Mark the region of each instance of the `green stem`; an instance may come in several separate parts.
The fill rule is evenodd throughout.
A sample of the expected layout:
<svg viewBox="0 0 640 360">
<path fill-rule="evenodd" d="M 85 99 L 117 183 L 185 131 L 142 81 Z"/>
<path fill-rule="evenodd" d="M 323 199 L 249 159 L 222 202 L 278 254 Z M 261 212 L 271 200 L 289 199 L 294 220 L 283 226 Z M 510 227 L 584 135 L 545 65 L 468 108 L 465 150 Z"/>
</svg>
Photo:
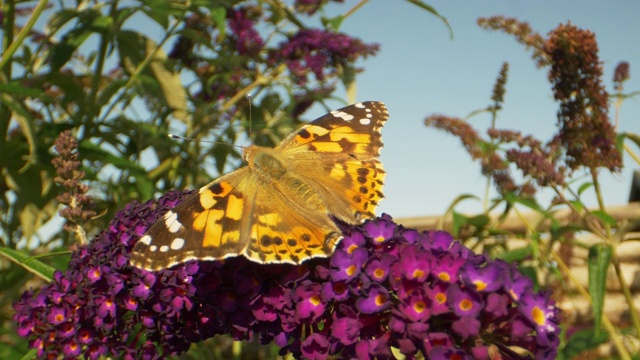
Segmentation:
<svg viewBox="0 0 640 360">
<path fill-rule="evenodd" d="M 597 198 L 598 204 L 601 211 L 606 211 L 604 200 L 602 196 L 602 193 L 596 169 L 592 168 L 591 171 L 591 176 L 593 181 L 595 193 Z M 605 231 L 605 235 L 607 239 L 611 239 L 611 230 L 610 226 L 606 223 L 604 223 Z"/>
<path fill-rule="evenodd" d="M 354 13 L 360 8 L 366 4 L 369 0 L 361 0 L 361 1 L 344 14 L 343 18 L 346 19 Z"/>
<path fill-rule="evenodd" d="M 242 99 L 246 97 L 252 90 L 261 85 L 270 83 L 276 78 L 285 70 L 286 66 L 285 64 L 281 64 L 281 65 L 272 71 L 267 75 L 258 74 L 253 82 L 245 87 L 234 95 L 233 97 L 226 101 L 221 105 L 221 111 L 223 112 L 227 110 L 232 106 Z"/>
<path fill-rule="evenodd" d="M 82 123 L 85 124 L 86 133 L 85 137 L 90 138 L 94 129 L 93 123 L 95 118 L 99 115 L 98 113 L 100 106 L 96 102 L 102 77 L 105 61 L 106 63 L 107 51 L 109 43 L 108 38 L 109 34 L 102 32 L 100 37 L 100 41 L 96 64 L 93 76 L 92 77 L 91 92 L 85 106 L 88 107 L 83 112 L 86 117 Z M 118 2 L 114 1 L 111 6 L 110 11 L 111 18 L 115 18 L 115 14 Z M 111 32 L 111 27 L 105 31 Z"/>
<path fill-rule="evenodd" d="M 5 54 L 2 59 L 10 59 L 11 57 L 7 56 L 8 50 L 13 44 L 13 33 L 15 13 L 15 1 L 9 0 L 4 5 L 2 9 L 4 17 L 3 29 L 4 37 L 2 43 L 2 53 Z M 2 153 L 6 153 L 5 149 L 6 145 L 6 135 L 8 130 L 11 117 L 11 112 L 7 106 L 0 103 L 0 150 Z M 0 70 L 0 83 L 5 83 L 10 82 L 12 70 L 11 66 L 8 66 Z"/>
<path fill-rule="evenodd" d="M 140 75 L 147 67 L 155 57 L 157 53 L 162 47 L 167 40 L 173 35 L 173 33 L 181 22 L 175 21 L 172 26 L 167 32 L 161 41 L 157 45 L 138 66 L 135 70 L 131 75 L 114 101 L 111 102 L 105 112 L 101 115 L 100 123 L 104 122 L 111 112 L 115 107 L 121 101 L 125 94 L 127 89 L 137 80 Z"/>
<path fill-rule="evenodd" d="M 640 334 L 640 310 L 636 306 L 632 295 L 621 268 L 619 260 L 617 253 L 617 248 L 614 247 L 614 250 L 612 254 L 612 263 L 621 286 L 622 291 L 629 308 L 632 322 L 636 332 L 636 334 Z"/>
<path fill-rule="evenodd" d="M 11 42 L 2 55 L 0 59 L 0 71 L 2 71 L 10 62 L 17 49 L 21 46 L 25 39 L 29 34 L 34 25 L 41 14 L 45 9 L 48 3 L 48 0 L 40 0 L 34 9 L 26 24 L 24 26 L 13 40 L 5 38 L 5 42 L 7 40 Z M 15 15 L 11 13 L 5 13 L 5 19 L 11 19 L 11 26 L 13 26 L 13 18 Z M 7 1 L 7 8 L 15 10 L 14 8 L 14 1 Z M 5 31 L 7 28 L 5 25 Z"/>
</svg>

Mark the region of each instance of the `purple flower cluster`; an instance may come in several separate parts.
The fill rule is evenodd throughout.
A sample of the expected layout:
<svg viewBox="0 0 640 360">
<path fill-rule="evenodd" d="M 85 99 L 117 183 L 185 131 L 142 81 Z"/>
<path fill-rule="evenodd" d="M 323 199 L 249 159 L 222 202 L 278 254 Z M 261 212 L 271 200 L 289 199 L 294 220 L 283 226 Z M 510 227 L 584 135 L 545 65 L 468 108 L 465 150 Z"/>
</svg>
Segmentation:
<svg viewBox="0 0 640 360">
<path fill-rule="evenodd" d="M 55 280 L 36 295 L 28 292 L 14 305 L 19 334 L 28 338 L 40 357 L 63 358 L 117 356 L 127 359 L 156 359 L 186 351 L 192 343 L 220 334 L 229 334 L 236 340 L 258 338 L 262 344 L 275 343 L 281 348 L 281 354 L 290 353 L 296 358 L 325 359 L 329 357 L 368 359 L 394 359 L 393 347 L 410 358 L 419 354 L 436 359 L 469 358 L 488 359 L 500 353 L 505 358 L 517 358 L 532 355 L 537 359 L 554 359 L 558 344 L 558 312 L 548 293 L 534 293 L 532 281 L 504 262 L 473 253 L 445 233 L 436 231 L 420 233 L 396 224 L 387 215 L 356 226 L 343 226 L 344 237 L 332 258 L 311 260 L 299 266 L 255 264 L 241 257 L 218 262 L 192 262 L 154 273 L 130 267 L 128 255 L 135 242 L 154 221 L 189 193 L 174 193 L 145 204 L 132 204 L 118 214 L 109 227 L 90 244 L 75 251 L 66 273 L 56 273 Z"/>
<path fill-rule="evenodd" d="M 236 49 L 240 55 L 247 55 L 252 56 L 257 54 L 263 47 L 264 43 L 258 32 L 254 27 L 254 22 L 247 16 L 248 8 L 229 9 L 228 19 L 228 23 L 235 40 Z"/>
<path fill-rule="evenodd" d="M 298 78 L 300 82 L 306 83 L 308 74 L 313 73 L 318 81 L 324 80 L 326 76 L 332 75 L 337 72 L 339 68 L 354 63 L 360 56 L 365 57 L 376 54 L 379 48 L 378 44 L 366 44 L 360 40 L 344 34 L 317 29 L 309 29 L 300 31 L 286 41 L 280 44 L 280 50 L 271 54 L 272 63 L 284 61 L 292 74 Z"/>
</svg>

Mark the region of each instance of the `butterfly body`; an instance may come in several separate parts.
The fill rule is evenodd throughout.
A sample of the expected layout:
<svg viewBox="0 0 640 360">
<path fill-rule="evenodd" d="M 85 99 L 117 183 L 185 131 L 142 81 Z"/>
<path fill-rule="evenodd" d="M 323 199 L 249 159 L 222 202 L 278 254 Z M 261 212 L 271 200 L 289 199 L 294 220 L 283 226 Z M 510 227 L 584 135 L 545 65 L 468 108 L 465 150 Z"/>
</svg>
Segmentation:
<svg viewBox="0 0 640 360">
<path fill-rule="evenodd" d="M 150 228 L 134 247 L 131 258 L 132 265 L 150 270 L 157 270 L 190 260 L 215 260 L 241 255 L 260 263 L 285 263 L 298 264 L 310 258 L 329 256 L 342 236 L 332 217 L 354 225 L 374 216 L 375 207 L 383 196 L 381 191 L 385 173 L 378 158 L 382 144 L 380 130 L 389 115 L 384 104 L 377 102 L 366 102 L 352 105 L 330 113 L 299 129 L 273 148 L 250 146 L 244 149 L 243 156 L 247 166 L 216 179 L 168 212 Z"/>
</svg>

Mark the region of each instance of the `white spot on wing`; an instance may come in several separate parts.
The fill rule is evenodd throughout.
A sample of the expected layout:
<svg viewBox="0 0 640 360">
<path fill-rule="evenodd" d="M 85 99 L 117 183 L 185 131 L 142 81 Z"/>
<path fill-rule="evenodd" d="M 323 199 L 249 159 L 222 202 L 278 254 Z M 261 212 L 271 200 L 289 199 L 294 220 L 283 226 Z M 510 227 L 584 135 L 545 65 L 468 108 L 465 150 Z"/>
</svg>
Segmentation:
<svg viewBox="0 0 640 360">
<path fill-rule="evenodd" d="M 151 242 L 152 238 L 148 235 L 144 235 L 137 241 L 144 244 L 148 246 L 152 243 Z"/>
<path fill-rule="evenodd" d="M 359 122 L 361 123 L 359 124 L 365 125 L 369 125 L 371 123 L 370 119 L 366 118 L 361 118 Z"/>
<path fill-rule="evenodd" d="M 177 217 L 177 213 L 176 213 L 172 211 L 168 211 L 164 216 L 165 221 L 165 225 L 168 231 L 172 233 L 176 233 L 177 232 L 182 228 L 182 224 L 178 221 Z"/>
<path fill-rule="evenodd" d="M 155 252 L 157 250 L 157 246 L 155 245 L 151 245 L 149 248 L 149 249 L 151 252 Z"/>
<path fill-rule="evenodd" d="M 175 238 L 170 245 L 170 248 L 173 250 L 178 250 L 182 249 L 185 243 L 185 240 L 182 238 Z"/>
<path fill-rule="evenodd" d="M 159 248 L 160 252 L 167 252 L 169 249 L 170 248 L 166 245 L 163 245 Z"/>
<path fill-rule="evenodd" d="M 335 117 L 341 118 L 342 119 L 346 121 L 350 121 L 354 119 L 354 116 L 343 111 L 339 111 L 335 110 L 330 113 Z"/>
<path fill-rule="evenodd" d="M 363 103 L 357 103 L 353 105 L 358 108 L 363 108 L 365 107 Z"/>
</svg>

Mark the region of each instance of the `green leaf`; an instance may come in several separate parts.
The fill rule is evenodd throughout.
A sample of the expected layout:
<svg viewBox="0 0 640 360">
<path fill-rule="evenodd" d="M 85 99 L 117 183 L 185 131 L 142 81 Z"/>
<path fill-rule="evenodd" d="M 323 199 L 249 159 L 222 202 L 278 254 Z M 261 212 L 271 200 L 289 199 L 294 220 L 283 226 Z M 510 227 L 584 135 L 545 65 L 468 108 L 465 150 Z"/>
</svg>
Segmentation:
<svg viewBox="0 0 640 360">
<path fill-rule="evenodd" d="M 578 195 L 580 195 L 585 191 L 591 187 L 593 187 L 593 183 L 591 182 L 587 182 L 583 184 L 578 188 Z"/>
<path fill-rule="evenodd" d="M 452 218 L 452 232 L 454 236 L 454 237 L 459 235 L 459 232 L 462 227 L 466 224 L 468 218 L 465 216 L 455 211 L 453 211 Z"/>
<path fill-rule="evenodd" d="M 212 19 L 216 25 L 217 29 L 220 33 L 220 37 L 219 41 L 223 41 L 226 36 L 226 20 L 227 12 L 225 8 L 221 7 L 211 8 L 210 12 Z"/>
<path fill-rule="evenodd" d="M 91 27 L 95 30 L 108 30 L 113 24 L 113 18 L 109 16 L 101 16 L 97 18 L 92 22 Z"/>
<path fill-rule="evenodd" d="M 20 103 L 15 101 L 9 96 L 0 92 L 0 102 L 11 110 L 14 114 L 13 118 L 18 124 L 22 132 L 22 134 L 26 139 L 29 146 L 29 150 L 28 157 L 19 171 L 22 172 L 26 171 L 28 167 L 36 161 L 36 152 L 37 148 L 33 132 L 33 122 L 30 112 Z M 5 137 L 5 134 L 0 135 Z"/>
<path fill-rule="evenodd" d="M 616 141 L 616 147 L 618 151 L 622 151 L 624 148 L 624 139 L 628 139 L 632 142 L 638 147 L 640 148 L 640 134 L 624 132 L 617 134 Z"/>
<path fill-rule="evenodd" d="M 338 31 L 342 24 L 344 20 L 345 19 L 343 15 L 339 15 L 337 16 L 332 18 L 326 19 L 325 23 L 330 29 L 334 31 Z"/>
<path fill-rule="evenodd" d="M 25 354 L 26 349 L 19 349 L 15 346 L 13 344 L 1 342 L 0 345 L 0 358 L 5 359 L 37 359 L 37 349 L 32 349 Z M 25 345 L 20 347 L 26 347 Z"/>
<path fill-rule="evenodd" d="M 75 51 L 92 33 L 89 29 L 81 28 L 66 34 L 58 44 L 53 45 L 50 55 L 49 63 L 53 72 L 57 71 L 69 61 Z"/>
<path fill-rule="evenodd" d="M 609 337 L 607 332 L 597 332 L 590 328 L 588 329 L 579 330 L 573 333 L 562 350 L 564 357 L 568 359 L 573 359 L 583 354 L 589 350 L 595 349 L 599 346 L 609 341 Z"/>
<path fill-rule="evenodd" d="M 537 212 L 542 213 L 544 212 L 544 209 L 540 206 L 536 200 L 532 198 L 522 197 L 515 194 L 511 192 L 505 194 L 505 200 L 511 203 L 515 203 L 520 204 Z"/>
<path fill-rule="evenodd" d="M 482 229 L 486 227 L 489 223 L 490 222 L 490 218 L 483 214 L 481 215 L 477 215 L 472 217 L 468 217 L 467 219 L 467 223 L 477 228 L 478 229 Z"/>
<path fill-rule="evenodd" d="M 450 34 L 450 38 L 453 39 L 454 34 L 452 29 L 446 18 L 439 14 L 435 8 L 427 4 L 420 0 L 407 0 L 408 2 L 413 4 L 429 12 L 433 15 L 437 17 L 446 25 L 448 29 Z"/>
<path fill-rule="evenodd" d="M 41 87 L 39 88 L 31 88 L 22 86 L 19 82 L 14 81 L 8 83 L 0 84 L 0 93 L 11 94 L 20 97 L 26 97 L 39 98 L 46 97 L 46 95 Z"/>
<path fill-rule="evenodd" d="M 189 123 L 189 113 L 187 109 L 187 95 L 181 81 L 180 75 L 167 69 L 165 65 L 166 55 L 154 41 L 139 33 L 132 31 L 127 30 L 117 33 L 119 55 L 124 68 L 133 76 L 137 74 L 137 78 L 131 79 L 138 83 L 142 83 L 147 96 L 157 98 L 171 109 L 175 118 L 185 123 Z M 150 57 L 147 67 L 140 70 L 139 67 L 144 65 Z"/>
<path fill-rule="evenodd" d="M 54 268 L 20 251 L 8 248 L 0 248 L 0 255 L 17 264 L 21 266 L 28 271 L 49 282 L 52 281 L 55 270 Z"/>
<path fill-rule="evenodd" d="M 592 301 L 592 305 L 594 320 L 594 325 L 595 335 L 598 336 L 602 318 L 603 310 L 606 291 L 607 275 L 612 255 L 612 249 L 610 246 L 603 244 L 596 244 L 589 249 L 588 263 L 589 275 L 589 293 Z"/>
<path fill-rule="evenodd" d="M 534 285 L 534 290 L 538 290 L 540 285 L 538 279 L 538 275 L 537 275 L 539 270 L 535 267 L 531 266 L 520 266 L 518 269 L 522 274 L 530 278 L 532 281 Z"/>
<path fill-rule="evenodd" d="M 53 14 L 50 19 L 47 26 L 50 30 L 50 34 L 53 35 L 58 31 L 70 21 L 75 18 L 79 16 L 80 13 L 75 9 L 71 8 L 65 8 Z"/>
<path fill-rule="evenodd" d="M 189 123 L 191 119 L 187 110 L 187 95 L 185 89 L 182 84 L 181 78 L 179 73 L 172 72 L 165 67 L 164 63 L 166 56 L 162 49 L 157 49 L 158 45 L 148 38 L 146 44 L 147 56 L 153 56 L 153 59 L 149 65 L 154 75 L 156 80 L 159 84 L 165 100 L 169 107 L 173 112 L 174 117 L 184 123 Z"/>
<path fill-rule="evenodd" d="M 153 195 L 154 186 L 147 175 L 147 171 L 137 163 L 126 158 L 114 155 L 89 141 L 82 141 L 79 145 L 79 150 L 84 158 L 88 160 L 98 160 L 124 170 L 128 170 L 135 179 L 136 181 L 136 187 L 140 193 L 141 198 L 148 199 Z"/>
<path fill-rule="evenodd" d="M 78 78 L 74 75 L 64 74 L 60 72 L 52 72 L 43 76 L 42 81 L 44 82 L 48 82 L 52 85 L 59 87 L 62 91 L 63 94 L 61 98 L 56 99 L 55 106 L 66 106 L 72 103 L 77 104 L 82 104 L 86 96 L 83 88 Z"/>
<path fill-rule="evenodd" d="M 603 222 L 609 225 L 610 226 L 616 226 L 617 223 L 615 219 L 605 211 L 601 210 L 595 210 L 590 212 L 591 215 L 593 215 Z"/>
<path fill-rule="evenodd" d="M 530 246 L 525 246 L 523 247 L 503 252 L 497 255 L 497 259 L 498 258 L 510 263 L 513 262 L 520 262 L 532 256 L 532 250 Z"/>
<path fill-rule="evenodd" d="M 21 360 L 27 360 L 36 359 L 38 358 L 37 353 L 37 349 L 30 349 L 25 355 L 21 357 Z"/>
</svg>

